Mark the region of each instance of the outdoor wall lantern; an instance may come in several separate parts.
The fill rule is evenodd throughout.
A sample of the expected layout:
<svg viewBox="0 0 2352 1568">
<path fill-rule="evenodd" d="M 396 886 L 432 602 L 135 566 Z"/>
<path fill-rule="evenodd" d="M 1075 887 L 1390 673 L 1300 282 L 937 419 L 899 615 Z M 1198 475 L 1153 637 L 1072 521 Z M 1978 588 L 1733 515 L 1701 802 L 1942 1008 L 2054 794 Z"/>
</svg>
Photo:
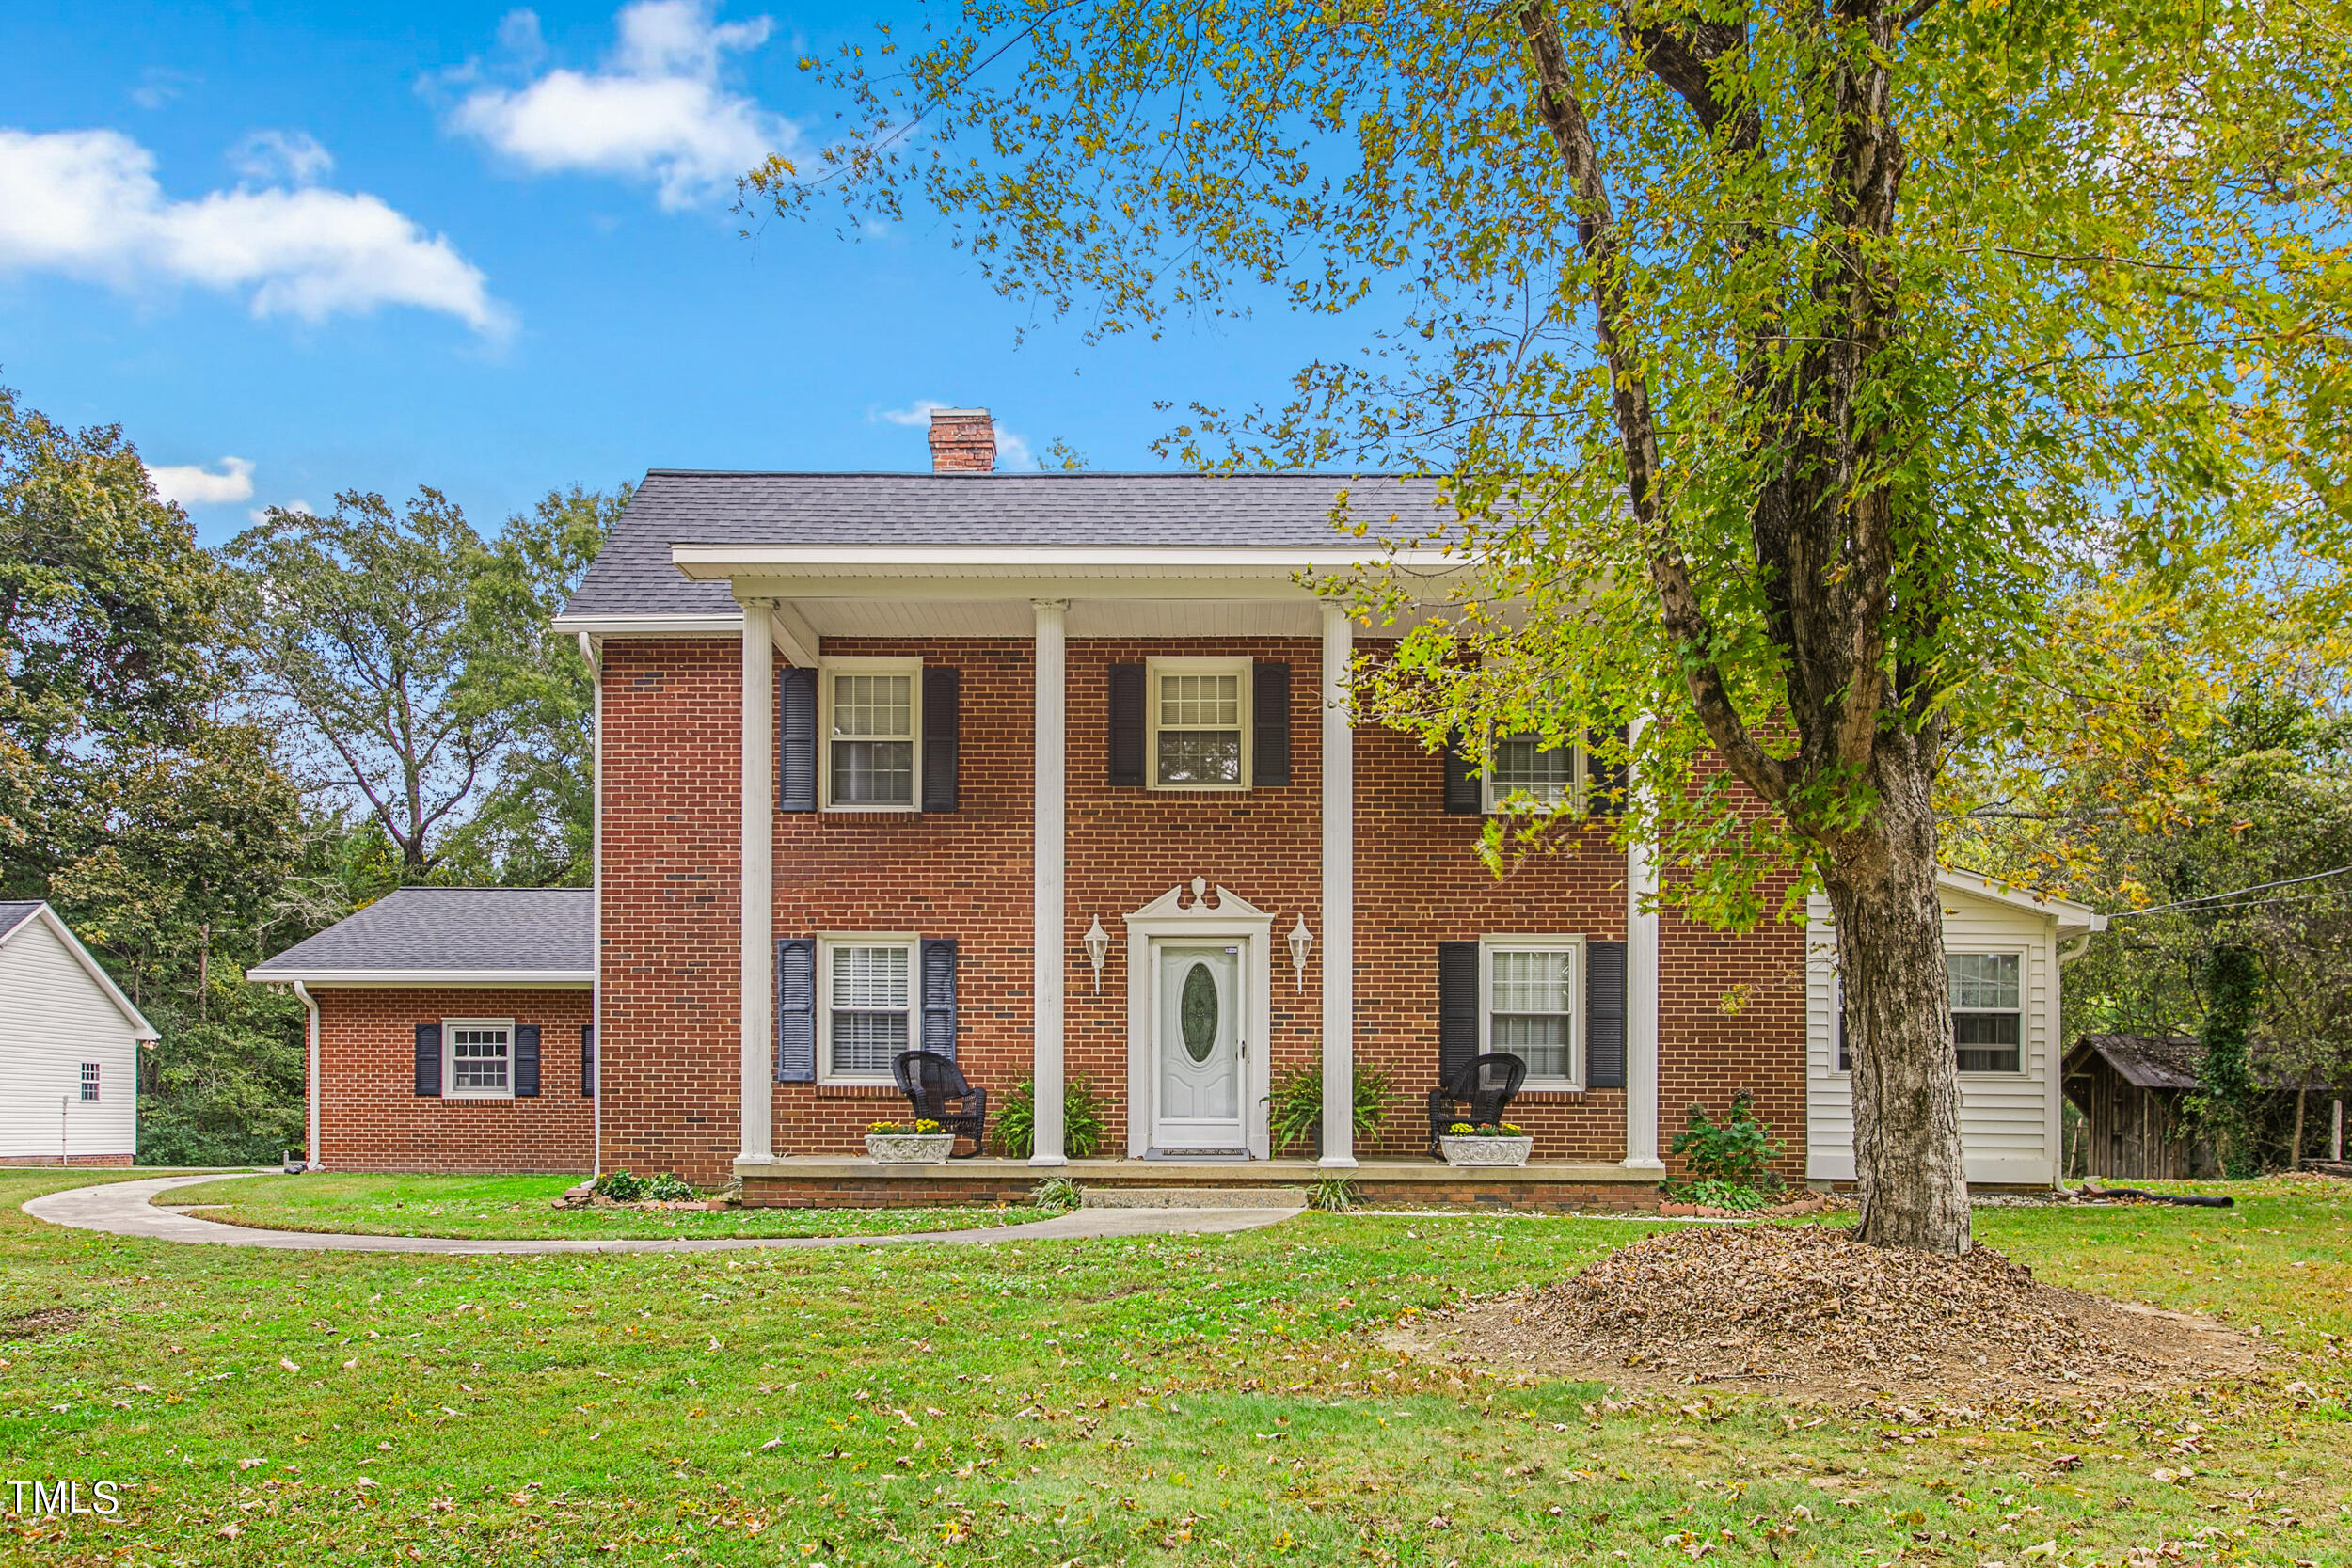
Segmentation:
<svg viewBox="0 0 2352 1568">
<path fill-rule="evenodd" d="M 1302 912 L 1296 917 L 1294 928 L 1288 933 L 1287 942 L 1295 971 L 1295 992 L 1303 992 L 1303 974 L 1314 937 L 1305 926 Z"/>
<path fill-rule="evenodd" d="M 1110 937 L 1102 927 L 1098 916 L 1092 916 L 1089 929 L 1082 939 L 1085 949 L 1092 968 L 1094 992 L 1099 995 L 1101 987 L 1101 977 L 1110 945 Z"/>
</svg>

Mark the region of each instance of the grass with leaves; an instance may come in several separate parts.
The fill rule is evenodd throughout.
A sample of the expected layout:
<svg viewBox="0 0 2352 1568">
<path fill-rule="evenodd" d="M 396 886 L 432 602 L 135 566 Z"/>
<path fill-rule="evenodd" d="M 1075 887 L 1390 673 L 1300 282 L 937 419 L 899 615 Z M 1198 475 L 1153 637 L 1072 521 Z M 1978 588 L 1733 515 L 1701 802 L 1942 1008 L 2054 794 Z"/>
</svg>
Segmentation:
<svg viewBox="0 0 2352 1568">
<path fill-rule="evenodd" d="M 1383 1327 L 1478 1292 L 1560 1277 L 1652 1227 L 1600 1219 L 1311 1213 L 1234 1236 L 1015 1243 L 949 1251 L 480 1258 L 288 1254 L 115 1238 L 42 1226 L 15 1206 L 89 1173 L 0 1174 L 0 1478 L 113 1480 L 126 1504 L 119 1518 L 5 1516 L 0 1560 L 38 1563 L 489 1563 L 1308 1565 L 1791 1562 L 2347 1564 L 2352 1186 L 2244 1184 L 2239 1212 L 1985 1210 L 1979 1234 L 2053 1278 L 2259 1324 L 2276 1347 L 2260 1377 L 2143 1399 L 2062 1405 L 2024 1386 L 2014 1405 L 1979 1411 L 1816 1409 L 1708 1390 L 1625 1401 L 1592 1384 L 1404 1361 L 1375 1341 Z"/>
<path fill-rule="evenodd" d="M 174 1189 L 161 1196 L 164 1204 L 191 1207 L 200 1217 L 263 1228 L 468 1239 L 673 1239 L 884 1234 L 996 1227 L 1047 1218 L 1044 1209 L 1024 1206 L 907 1210 L 664 1209 L 557 1207 L 557 1198 L 579 1179 L 563 1176 L 451 1177 L 314 1173 L 249 1177 Z"/>
</svg>

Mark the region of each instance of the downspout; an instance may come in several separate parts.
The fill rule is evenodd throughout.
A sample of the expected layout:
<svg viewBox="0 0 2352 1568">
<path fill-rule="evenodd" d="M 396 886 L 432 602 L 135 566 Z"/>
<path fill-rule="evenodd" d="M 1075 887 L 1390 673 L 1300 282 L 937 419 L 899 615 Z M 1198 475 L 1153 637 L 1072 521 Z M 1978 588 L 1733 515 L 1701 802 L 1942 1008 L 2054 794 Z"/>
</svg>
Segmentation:
<svg viewBox="0 0 2352 1568">
<path fill-rule="evenodd" d="M 591 1060 L 595 1076 L 595 1091 L 591 1098 L 592 1137 L 592 1180 L 601 1177 L 601 1108 L 605 1086 L 601 1059 L 605 1039 L 601 1025 L 602 964 L 601 931 L 602 869 L 602 715 L 603 689 L 596 641 L 585 630 L 577 633 L 580 651 L 591 675 L 594 693 L 592 729 L 592 958 Z"/>
<path fill-rule="evenodd" d="M 307 1123 L 307 1165 L 312 1172 L 323 1169 L 321 1155 L 321 1102 L 320 1064 L 321 1024 L 319 1005 L 301 980 L 294 980 L 292 988 L 294 994 L 304 1005 L 308 1013 Z"/>
<path fill-rule="evenodd" d="M 2051 1045 L 2050 1108 L 2047 1135 L 2058 1147 L 2054 1164 L 2054 1189 L 2065 1192 L 2067 1153 L 2063 1133 L 2065 1099 L 2063 1085 L 2067 1050 L 2062 1028 L 2062 981 L 2053 988 L 2058 991 Z M 2106 928 L 2106 917 L 2093 913 L 2090 929 L 2075 938 L 2057 942 L 2054 945 L 2055 962 L 2058 969 L 2085 955 L 2091 936 Z"/>
</svg>

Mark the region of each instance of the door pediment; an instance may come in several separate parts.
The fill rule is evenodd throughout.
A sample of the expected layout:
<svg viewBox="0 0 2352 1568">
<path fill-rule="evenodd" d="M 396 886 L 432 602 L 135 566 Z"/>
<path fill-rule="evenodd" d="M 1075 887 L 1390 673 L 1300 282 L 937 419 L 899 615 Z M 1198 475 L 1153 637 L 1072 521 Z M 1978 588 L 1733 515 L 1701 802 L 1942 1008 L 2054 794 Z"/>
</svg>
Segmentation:
<svg viewBox="0 0 2352 1568">
<path fill-rule="evenodd" d="M 1123 918 L 1129 921 L 1179 922 L 1187 919 L 1214 921 L 1253 920 L 1269 922 L 1272 916 L 1220 884 L 1212 888 L 1204 878 L 1195 877 L 1188 885 L 1180 884 Z M 1209 898 L 1213 890 L 1215 900 Z"/>
</svg>

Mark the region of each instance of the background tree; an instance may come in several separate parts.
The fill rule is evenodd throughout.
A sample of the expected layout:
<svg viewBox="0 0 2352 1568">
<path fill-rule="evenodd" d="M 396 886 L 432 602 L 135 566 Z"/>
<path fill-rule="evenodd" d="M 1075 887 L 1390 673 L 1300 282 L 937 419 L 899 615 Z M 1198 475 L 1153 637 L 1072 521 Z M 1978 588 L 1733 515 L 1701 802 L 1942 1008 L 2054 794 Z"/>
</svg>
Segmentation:
<svg viewBox="0 0 2352 1568">
<path fill-rule="evenodd" d="M 1555 743 L 1648 715 L 1632 748 L 1651 782 L 1626 832 L 1663 838 L 1675 901 L 1732 926 L 1784 912 L 1817 877 L 1837 917 L 1853 1074 L 1863 1236 L 1950 1252 L 1969 1243 L 1938 900 L 1935 784 L 1951 752 L 2011 733 L 2042 705 L 2054 575 L 2125 551 L 2177 568 L 2227 553 L 2277 493 L 2312 494 L 2340 465 L 2324 398 L 2344 392 L 2343 241 L 2345 41 L 2338 19 L 2297 9 L 2085 3 L 2026 8 L 1857 0 L 1773 8 L 1724 0 L 1264 5 L 1235 11 L 1123 0 L 1073 6 L 963 0 L 953 25 L 841 56 L 855 125 L 808 171 L 771 160 L 750 188 L 789 214 L 840 196 L 850 223 L 927 204 L 954 216 L 977 263 L 999 287 L 1115 333 L 1265 301 L 1369 318 L 1362 354 L 1304 369 L 1285 407 L 1200 418 L 1175 436 L 1186 455 L 1290 464 L 1375 461 L 1444 472 L 1480 581 L 1357 682 L 1359 708 L 1425 739 L 1534 732 Z M 1358 530 L 1420 536 L 1433 520 L 1352 515 Z M 1358 602 L 1376 625 L 1404 606 L 1375 584 Z"/>
<path fill-rule="evenodd" d="M 326 517 L 276 508 L 230 545 L 228 558 L 244 570 L 241 608 L 254 641 L 261 693 L 305 741 L 306 784 L 355 790 L 402 855 L 404 880 L 423 880 L 439 858 L 438 832 L 463 819 L 514 729 L 508 713 L 468 697 L 463 687 L 477 624 L 469 614 L 474 581 L 486 563 L 485 546 L 457 506 L 437 491 L 421 487 L 400 515 L 380 495 L 345 491 Z"/>
<path fill-rule="evenodd" d="M 69 433 L 0 391 L 0 788 L 9 790 L 0 839 L 0 885 L 9 896 L 48 898 L 162 1035 L 142 1070 L 141 1153 L 151 1163 L 269 1160 L 302 1130 L 300 1008 L 243 978 L 244 967 L 291 939 L 278 895 L 299 836 L 299 803 L 263 730 L 239 717 L 235 649 L 223 613 L 233 581 L 197 544 L 183 513 L 156 499 L 135 452 L 116 428 Z"/>
<path fill-rule="evenodd" d="M 473 575 L 468 605 L 469 653 L 458 700 L 469 711 L 501 715 L 511 731 L 489 789 L 468 819 L 451 833 L 445 851 L 450 867 L 468 879 L 534 885 L 586 885 L 592 877 L 595 679 L 575 641 L 554 631 L 551 622 L 572 596 L 634 491 L 625 483 L 609 494 L 578 486 L 548 492 L 528 515 L 512 515 Z"/>
</svg>

